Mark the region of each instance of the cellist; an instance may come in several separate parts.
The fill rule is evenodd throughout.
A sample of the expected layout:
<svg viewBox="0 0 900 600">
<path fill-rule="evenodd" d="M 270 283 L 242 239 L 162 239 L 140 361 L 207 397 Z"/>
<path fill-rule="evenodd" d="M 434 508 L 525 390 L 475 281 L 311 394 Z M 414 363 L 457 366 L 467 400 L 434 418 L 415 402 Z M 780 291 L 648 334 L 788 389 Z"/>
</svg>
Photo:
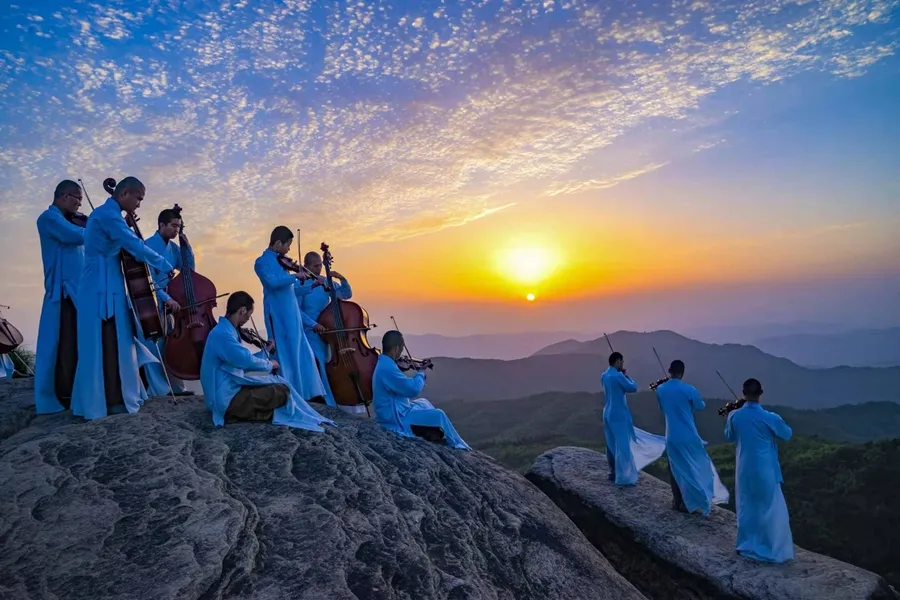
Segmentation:
<svg viewBox="0 0 900 600">
<path fill-rule="evenodd" d="M 74 180 L 63 180 L 56 186 L 52 203 L 37 219 L 37 229 L 39 234 L 44 275 L 44 294 L 39 325 L 35 361 L 35 402 L 37 415 L 59 412 L 70 408 L 78 355 L 77 340 L 77 313 L 74 301 L 83 269 L 85 228 L 73 223 L 72 219 L 82 203 L 82 190 Z"/>
<path fill-rule="evenodd" d="M 328 406 L 338 407 L 331 389 L 326 372 L 325 366 L 328 360 L 328 347 L 319 335 L 325 328 L 317 320 L 322 311 L 330 305 L 331 298 L 323 285 L 315 285 L 316 281 L 321 284 L 325 282 L 321 274 L 323 267 L 322 257 L 316 252 L 312 251 L 304 254 L 303 265 L 319 279 L 308 278 L 295 288 L 301 312 L 305 333 L 316 359 L 319 373 L 325 392 L 325 399 Z M 346 277 L 335 271 L 331 271 L 332 278 L 341 280 L 333 283 L 338 298 L 342 300 L 350 300 L 352 296 L 352 290 Z M 359 408 L 358 412 L 365 412 L 365 406 L 349 407 L 341 405 L 340 408 L 347 410 Z"/>
<path fill-rule="evenodd" d="M 109 411 L 136 413 L 148 396 L 139 376 L 139 369 L 142 365 L 157 361 L 136 338 L 136 315 L 129 307 L 130 302 L 122 269 L 121 252 L 126 251 L 136 259 L 168 274 L 174 269 L 169 262 L 146 245 L 126 223 L 122 211 L 132 214 L 140 205 L 145 193 L 145 187 L 136 177 L 126 177 L 116 185 L 111 197 L 91 214 L 85 234 L 85 264 L 76 299 L 78 309 L 78 361 L 71 407 L 73 414 L 89 419 L 106 417 Z"/>
<path fill-rule="evenodd" d="M 158 231 L 146 241 L 147 246 L 163 257 L 180 272 L 186 268 L 195 269 L 195 261 L 193 249 L 186 235 L 181 231 L 182 223 L 180 210 L 172 209 L 162 210 L 158 216 Z M 165 339 L 155 342 L 146 339 L 138 332 L 139 338 L 152 354 L 160 360 L 159 364 L 154 363 L 144 366 L 150 395 L 155 396 L 167 396 L 171 392 L 177 396 L 188 396 L 194 393 L 185 390 L 184 382 L 172 375 L 166 367 L 163 358 L 165 354 Z M 151 266 L 151 274 L 155 284 L 161 317 L 165 319 L 165 308 L 174 313 L 182 307 L 165 292 L 171 278 L 165 273 Z M 182 264 L 182 250 L 174 240 L 180 233 L 185 245 L 186 264 Z"/>
<path fill-rule="evenodd" d="M 277 362 L 280 366 L 280 373 L 306 402 L 316 401 L 325 397 L 325 390 L 315 362 L 315 357 L 305 334 L 300 310 L 297 300 L 295 287 L 309 276 L 286 256 L 290 251 L 294 235 L 287 226 L 278 226 L 271 233 L 269 246 L 255 262 L 254 269 L 263 287 L 263 304 L 266 327 L 269 338 L 275 341 Z"/>
</svg>

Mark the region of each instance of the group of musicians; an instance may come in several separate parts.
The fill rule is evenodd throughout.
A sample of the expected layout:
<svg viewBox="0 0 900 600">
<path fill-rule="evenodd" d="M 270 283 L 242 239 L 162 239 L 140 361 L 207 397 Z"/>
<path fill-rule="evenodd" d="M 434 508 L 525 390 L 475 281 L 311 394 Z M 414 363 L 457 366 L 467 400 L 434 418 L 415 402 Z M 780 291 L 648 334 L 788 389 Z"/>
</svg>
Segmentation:
<svg viewBox="0 0 900 600">
<path fill-rule="evenodd" d="M 79 211 L 86 192 L 78 183 L 67 179 L 56 186 L 52 204 L 37 219 L 44 269 L 45 292 L 38 335 L 35 369 L 36 410 L 40 415 L 68 410 L 89 420 L 120 412 L 136 413 L 150 396 L 191 395 L 167 363 L 166 335 L 151 337 L 135 310 L 136 297 L 125 281 L 134 274 L 123 267 L 124 255 L 145 264 L 160 322 L 168 323 L 186 310 L 197 312 L 197 306 L 183 306 L 169 290 L 176 272 L 190 274 L 194 269 L 194 252 L 183 230 L 179 207 L 160 212 L 157 232 L 145 242 L 137 229 L 135 212 L 145 197 L 145 186 L 132 176 L 106 187 L 111 196 L 86 218 Z M 444 413 L 419 396 L 424 387 L 430 362 L 404 358 L 405 342 L 399 330 L 387 331 L 370 377 L 349 365 L 347 381 L 330 381 L 328 363 L 348 363 L 365 348 L 333 342 L 351 331 L 341 321 L 339 305 L 353 297 L 348 278 L 327 268 L 327 278 L 321 275 L 323 264 L 330 265 L 329 253 L 307 252 L 301 267 L 287 258 L 295 236 L 287 226 L 274 228 L 267 247 L 253 265 L 263 289 L 263 314 L 269 341 L 260 336 L 253 319 L 256 302 L 245 290 L 232 293 L 226 301 L 225 315 L 210 325 L 197 351 L 201 353 L 198 370 L 205 403 L 216 426 L 239 420 L 262 421 L 320 432 L 336 424 L 308 405 L 318 401 L 351 412 L 366 412 L 371 402 L 377 424 L 404 437 L 419 437 L 469 450 Z M 737 443 L 738 552 L 761 561 L 782 562 L 794 556 L 775 440 L 790 438 L 791 430 L 779 416 L 760 408 L 761 384 L 752 378 L 744 384 L 744 405 L 727 415 L 726 438 Z M 716 474 L 695 426 L 692 412 L 705 406 L 697 390 L 683 382 L 684 363 L 673 361 L 668 378 L 655 388 L 668 427 L 661 446 L 668 455 L 675 510 L 707 515 L 715 498 Z M 634 428 L 624 394 L 637 392 L 637 385 L 627 376 L 622 355 L 614 351 L 602 379 L 605 392 L 604 422 L 611 479 L 618 485 L 635 485 L 640 468 L 634 454 L 655 437 Z M 359 402 L 336 402 L 334 387 L 359 391 Z M 339 313 L 329 329 L 319 316 L 337 305 Z M 244 342 L 256 343 L 260 351 L 252 354 Z M 662 456 L 653 449 L 643 455 Z M 371 398 L 365 398 L 364 389 L 371 389 Z"/>
</svg>

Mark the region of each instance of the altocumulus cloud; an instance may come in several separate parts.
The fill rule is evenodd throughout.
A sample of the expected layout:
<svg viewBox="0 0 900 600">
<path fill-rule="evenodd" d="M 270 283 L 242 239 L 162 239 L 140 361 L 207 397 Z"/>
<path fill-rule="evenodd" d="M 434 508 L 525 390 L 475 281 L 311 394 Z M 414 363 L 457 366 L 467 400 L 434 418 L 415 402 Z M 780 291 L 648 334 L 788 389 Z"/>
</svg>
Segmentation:
<svg viewBox="0 0 900 600">
<path fill-rule="evenodd" d="M 665 160 L 604 177 L 583 176 L 590 156 L 650 120 L 691 118 L 710 94 L 737 81 L 771 83 L 811 69 L 851 78 L 897 51 L 896 0 L 754 0 L 747 2 L 687 0 L 648 4 L 642 11 L 629 2 L 604 3 L 581 0 L 378 1 L 249 0 L 181 3 L 173 0 L 20 3 L 0 15 L 0 101 L 4 109 L 0 124 L 0 207 L 8 219 L 35 217 L 58 178 L 81 176 L 97 190 L 102 177 L 135 174 L 145 180 L 153 197 L 191 204 L 192 222 L 205 222 L 207 240 L 224 248 L 236 242 L 221 233 L 225 227 L 264 228 L 290 216 L 326 228 L 340 219 L 344 226 L 331 235 L 337 244 L 404 236 L 460 225 L 510 205 L 510 190 L 526 185 L 536 196 L 556 196 L 609 187 L 660 167 Z"/>
</svg>

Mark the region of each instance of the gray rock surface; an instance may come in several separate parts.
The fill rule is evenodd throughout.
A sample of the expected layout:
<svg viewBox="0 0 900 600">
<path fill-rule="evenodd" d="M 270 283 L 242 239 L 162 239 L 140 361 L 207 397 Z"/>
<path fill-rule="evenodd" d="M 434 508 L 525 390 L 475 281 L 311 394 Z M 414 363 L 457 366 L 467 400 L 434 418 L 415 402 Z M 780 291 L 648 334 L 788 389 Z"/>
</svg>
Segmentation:
<svg viewBox="0 0 900 600">
<path fill-rule="evenodd" d="M 619 575 L 551 501 L 527 481 L 484 455 L 459 451 L 386 433 L 368 421 L 321 408 L 342 426 L 321 434 L 264 424 L 235 424 L 216 429 L 199 399 L 151 399 L 140 413 L 116 415 L 88 423 L 67 413 L 35 417 L 29 382 L 0 384 L 0 596 L 4 599 L 272 599 L 353 599 L 630 600 L 644 597 Z"/>
<path fill-rule="evenodd" d="M 900 597 L 880 576 L 842 562 L 798 548 L 795 560 L 783 565 L 762 564 L 740 556 L 736 551 L 736 516 L 715 506 L 708 518 L 683 514 L 671 509 L 671 492 L 668 484 L 641 472 L 637 487 L 617 488 L 607 479 L 608 467 L 605 455 L 582 448 L 558 447 L 539 456 L 525 475 L 560 507 L 612 564 L 649 598 L 658 599 L 849 600 L 865 599 L 894 600 Z"/>
</svg>

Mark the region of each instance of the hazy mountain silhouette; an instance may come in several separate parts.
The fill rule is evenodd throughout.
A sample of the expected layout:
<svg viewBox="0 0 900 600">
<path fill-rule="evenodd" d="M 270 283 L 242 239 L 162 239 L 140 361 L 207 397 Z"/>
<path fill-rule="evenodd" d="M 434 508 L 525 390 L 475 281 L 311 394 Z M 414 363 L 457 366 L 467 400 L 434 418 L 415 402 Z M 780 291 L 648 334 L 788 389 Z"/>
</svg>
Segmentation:
<svg viewBox="0 0 900 600">
<path fill-rule="evenodd" d="M 837 334 L 799 334 L 768 337 L 755 341 L 754 345 L 770 355 L 787 358 L 801 365 L 812 367 L 859 366 L 875 367 L 900 366 L 900 327 L 893 328 L 855 331 Z"/>
<path fill-rule="evenodd" d="M 747 377 L 757 377 L 764 385 L 766 403 L 802 408 L 822 408 L 866 402 L 900 401 L 900 368 L 853 368 L 811 369 L 802 367 L 787 359 L 771 356 L 752 346 L 734 344 L 716 345 L 699 342 L 670 331 L 660 331 L 651 333 L 617 332 L 609 335 L 614 348 L 625 355 L 627 371 L 643 389 L 664 375 L 652 352 L 655 346 L 665 365 L 677 357 L 687 364 L 686 381 L 696 386 L 705 397 L 716 398 L 728 397 L 729 393 L 716 374 L 717 369 L 736 392 L 740 394 L 740 385 Z M 600 375 L 608 365 L 609 346 L 603 337 L 587 342 L 568 340 L 551 345 L 526 358 L 507 361 L 497 360 L 438 358 L 423 395 L 433 400 L 466 399 L 470 401 L 512 399 L 548 392 L 601 392 Z"/>
<path fill-rule="evenodd" d="M 439 357 L 496 359 L 509 360 L 526 357 L 550 344 L 567 339 L 589 340 L 594 338 L 599 334 L 578 334 L 571 332 L 524 332 L 512 334 L 483 334 L 454 337 L 435 334 L 408 334 L 404 336 L 408 347 L 419 357 Z"/>
</svg>

